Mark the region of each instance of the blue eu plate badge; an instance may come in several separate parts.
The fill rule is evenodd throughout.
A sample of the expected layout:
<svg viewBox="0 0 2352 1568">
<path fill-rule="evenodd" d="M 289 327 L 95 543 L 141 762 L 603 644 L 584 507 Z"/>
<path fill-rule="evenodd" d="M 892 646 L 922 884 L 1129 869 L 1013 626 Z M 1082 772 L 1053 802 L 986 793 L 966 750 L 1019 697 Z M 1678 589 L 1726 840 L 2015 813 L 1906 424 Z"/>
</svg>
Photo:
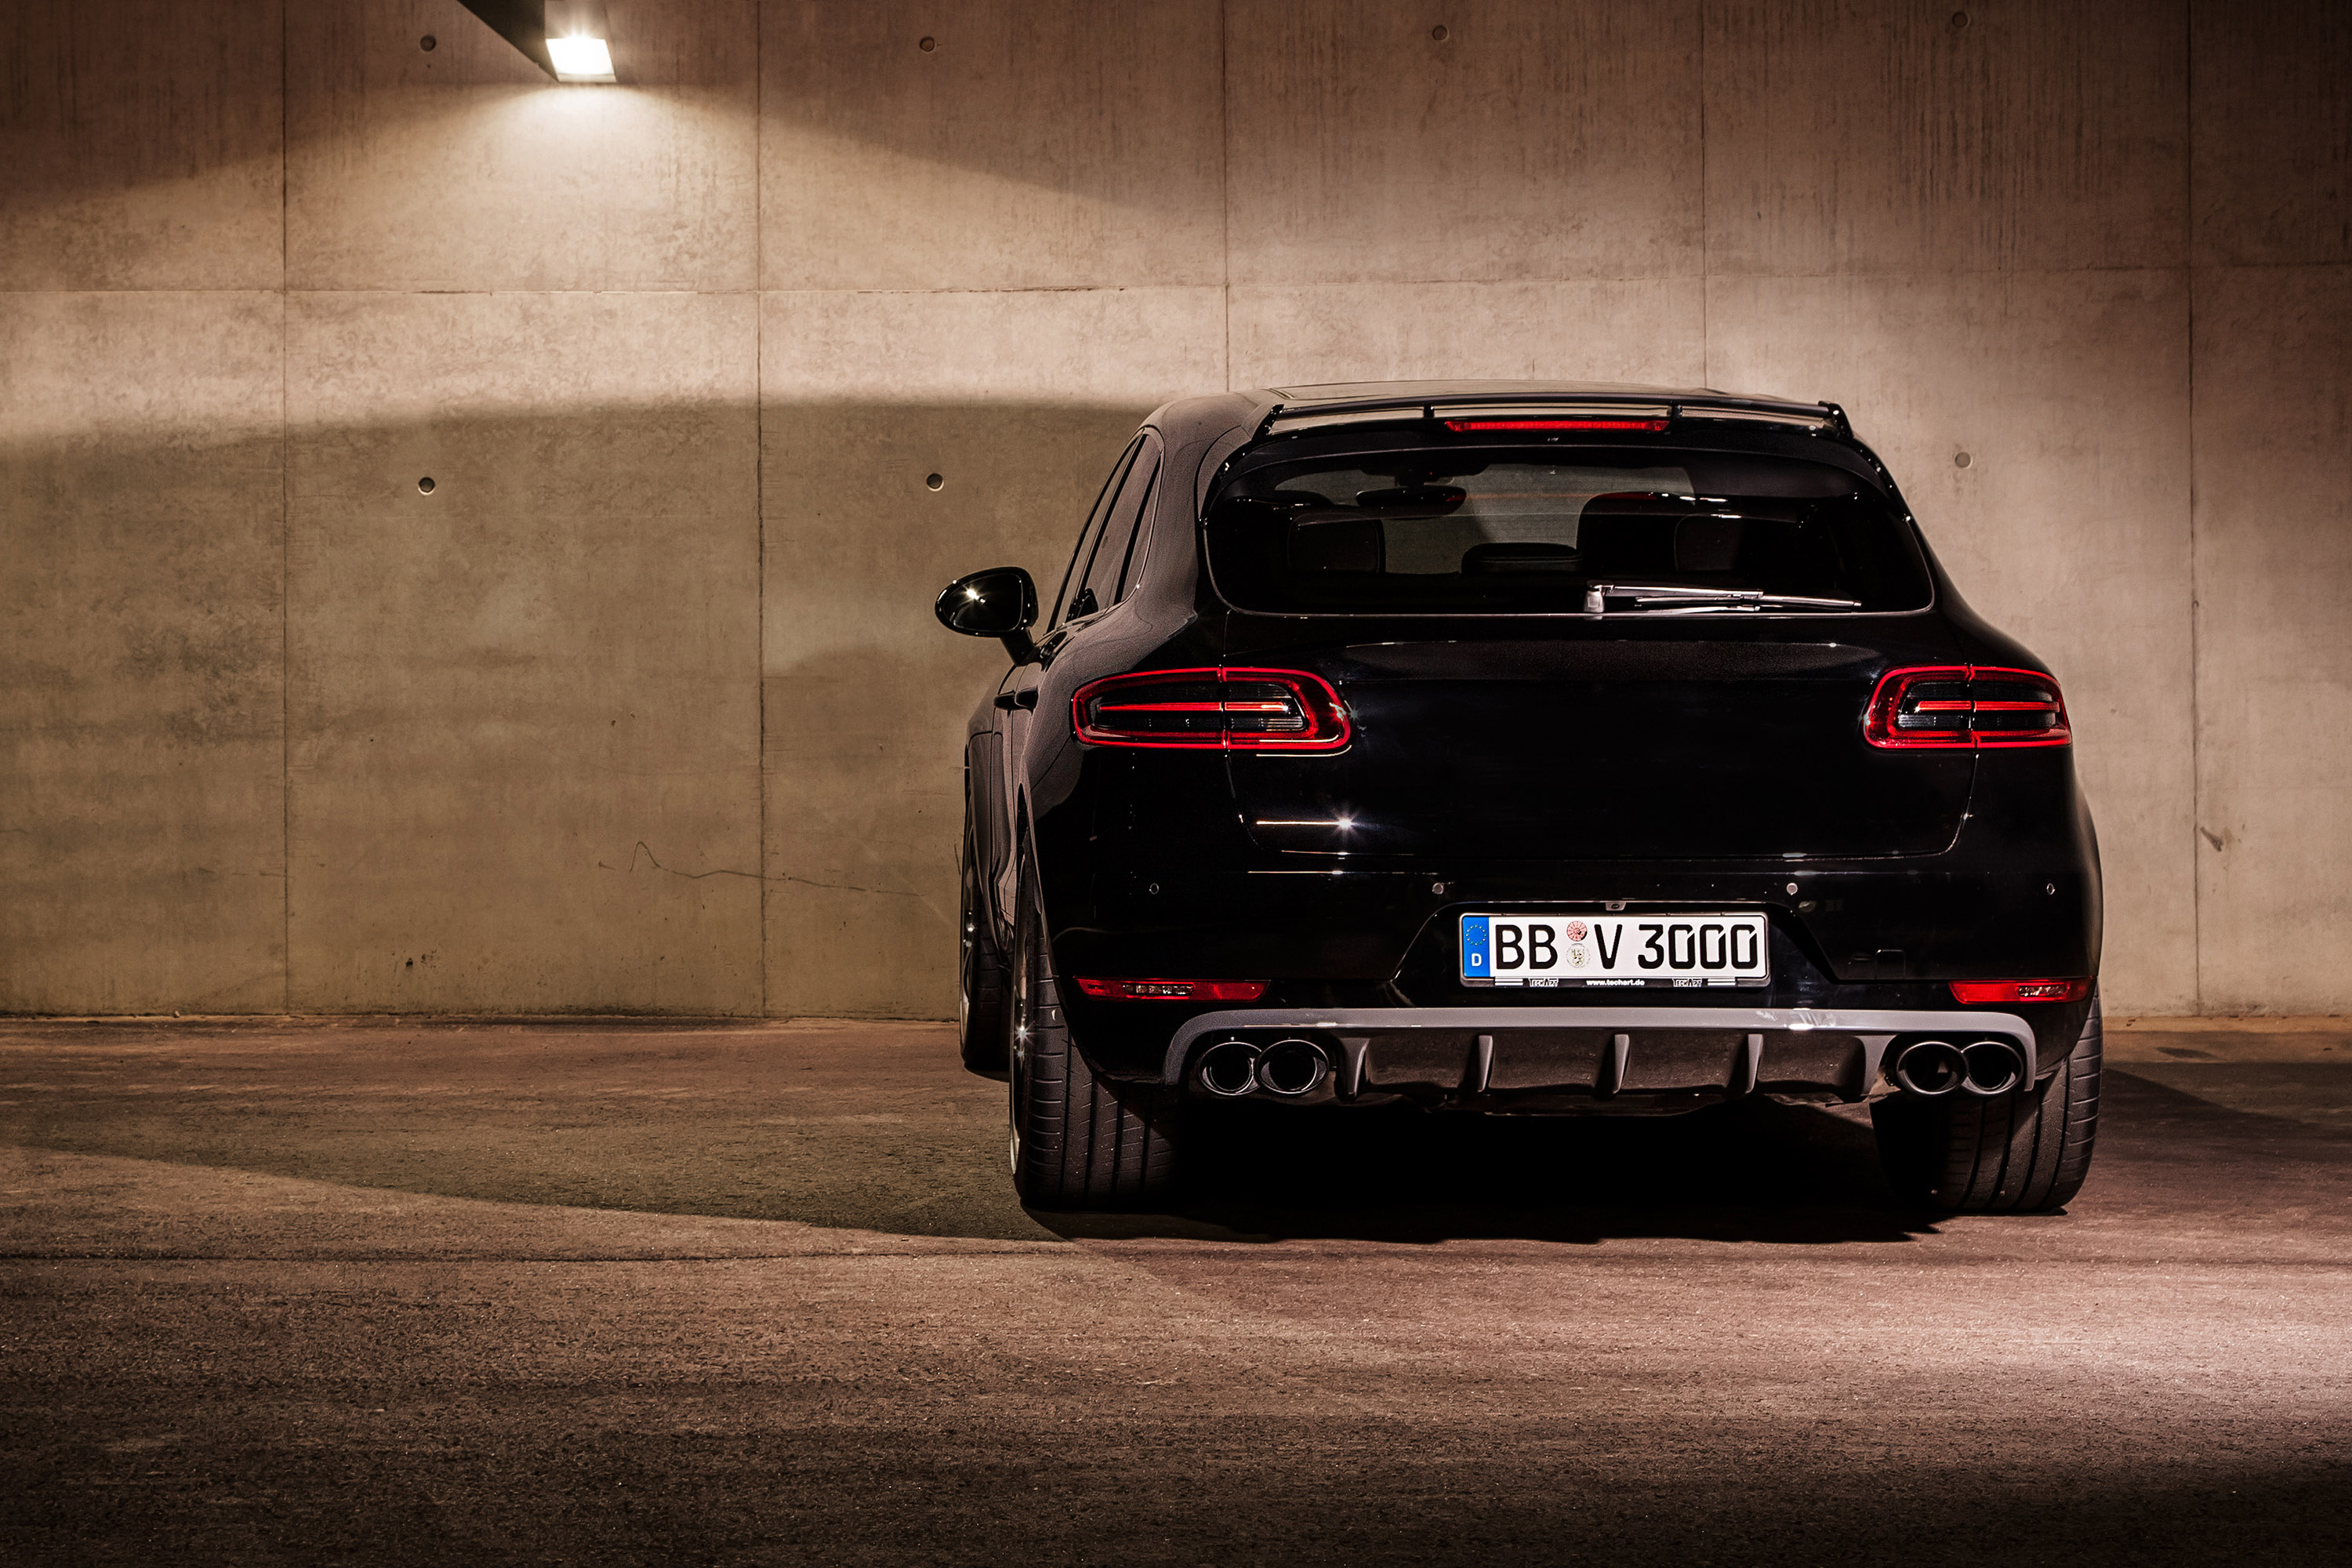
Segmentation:
<svg viewBox="0 0 2352 1568">
<path fill-rule="evenodd" d="M 1492 971 L 1488 948 L 1490 918 L 1486 916 L 1467 916 L 1461 921 L 1462 973 L 1465 978 L 1491 978 Z"/>
</svg>

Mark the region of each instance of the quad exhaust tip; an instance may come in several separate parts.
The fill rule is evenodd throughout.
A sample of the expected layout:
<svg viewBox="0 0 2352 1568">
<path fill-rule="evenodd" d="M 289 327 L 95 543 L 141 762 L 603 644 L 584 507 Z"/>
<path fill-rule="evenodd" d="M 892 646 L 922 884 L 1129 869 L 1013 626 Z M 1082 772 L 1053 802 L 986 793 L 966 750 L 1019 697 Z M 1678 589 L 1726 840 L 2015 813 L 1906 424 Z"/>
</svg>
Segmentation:
<svg viewBox="0 0 2352 1568">
<path fill-rule="evenodd" d="M 1894 1060 L 1891 1073 L 1899 1089 L 1922 1098 L 1938 1098 L 1959 1092 L 1988 1098 L 2010 1092 L 2021 1083 L 2023 1074 L 2022 1060 L 2014 1045 L 2003 1039 L 1981 1039 L 1961 1047 L 1947 1041 L 1932 1039 L 1913 1042 L 1900 1050 Z"/>
<path fill-rule="evenodd" d="M 2000 1095 L 2016 1088 L 2022 1079 L 2022 1064 L 2013 1046 L 2003 1040 L 1987 1039 L 1972 1043 L 1961 1052 L 1965 1065 L 1964 1089 L 1972 1094 L 1986 1097 Z"/>
<path fill-rule="evenodd" d="M 1947 1041 L 1931 1039 L 1914 1042 L 1903 1048 L 1895 1058 L 1891 1072 L 1897 1085 L 1906 1092 L 1922 1097 L 1939 1098 L 1956 1091 L 1966 1078 L 1966 1061 L 1960 1050 Z"/>
<path fill-rule="evenodd" d="M 1200 1071 L 1202 1084 L 1212 1093 L 1227 1099 L 1248 1095 L 1256 1085 L 1260 1054 L 1258 1048 L 1241 1040 L 1227 1040 L 1211 1047 L 1202 1058 Z"/>
<path fill-rule="evenodd" d="M 1312 1092 L 1330 1072 L 1330 1062 L 1323 1048 L 1309 1040 L 1284 1039 L 1265 1048 L 1259 1058 L 1256 1068 L 1257 1082 L 1269 1093 L 1285 1098 L 1297 1098 Z"/>
<path fill-rule="evenodd" d="M 1308 1040 L 1291 1037 L 1262 1047 L 1242 1040 L 1227 1040 L 1212 1047 L 1200 1059 L 1199 1075 L 1202 1085 L 1213 1095 L 1234 1100 L 1260 1091 L 1283 1099 L 1297 1099 L 1312 1093 L 1332 1074 L 1331 1058 L 1321 1046 Z"/>
</svg>

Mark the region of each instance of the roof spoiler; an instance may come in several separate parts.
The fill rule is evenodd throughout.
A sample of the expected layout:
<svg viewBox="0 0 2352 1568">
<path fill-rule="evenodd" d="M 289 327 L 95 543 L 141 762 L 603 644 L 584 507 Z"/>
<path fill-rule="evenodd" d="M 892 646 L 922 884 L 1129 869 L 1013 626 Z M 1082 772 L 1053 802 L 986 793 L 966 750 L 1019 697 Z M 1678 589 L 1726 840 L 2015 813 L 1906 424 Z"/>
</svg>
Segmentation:
<svg viewBox="0 0 2352 1568">
<path fill-rule="evenodd" d="M 1829 429 L 1850 440 L 1853 434 L 1843 408 L 1833 402 L 1811 403 L 1716 394 L 1670 395 L 1629 392 L 1622 395 L 1582 392 L 1549 396 L 1521 392 L 1335 400 L 1297 405 L 1275 404 L 1264 416 L 1252 439 L 1263 439 L 1280 427 L 1289 431 L 1412 416 L 1435 423 L 1443 411 L 1559 417 L 1586 413 L 1630 417 L 1721 419 Z"/>
</svg>

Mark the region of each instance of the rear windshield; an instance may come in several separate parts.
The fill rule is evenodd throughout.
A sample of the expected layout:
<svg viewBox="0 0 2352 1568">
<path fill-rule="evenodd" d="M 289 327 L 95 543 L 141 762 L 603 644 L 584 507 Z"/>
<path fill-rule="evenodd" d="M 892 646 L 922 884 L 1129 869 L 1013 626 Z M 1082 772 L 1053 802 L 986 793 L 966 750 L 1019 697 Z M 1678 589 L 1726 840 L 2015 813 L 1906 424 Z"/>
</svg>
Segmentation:
<svg viewBox="0 0 2352 1568">
<path fill-rule="evenodd" d="M 1211 566 L 1221 594 L 1238 608 L 1273 612 L 1435 613 L 1568 612 L 1602 608 L 1613 614 L 1708 614 L 1729 610 L 1827 613 L 1920 609 L 1930 598 L 1926 571 L 1907 525 L 1873 485 L 1831 465 L 1767 455 L 1667 449 L 1560 451 L 1531 452 L 1417 450 L 1337 457 L 1257 467 L 1236 477 L 1213 500 L 1206 521 Z"/>
</svg>

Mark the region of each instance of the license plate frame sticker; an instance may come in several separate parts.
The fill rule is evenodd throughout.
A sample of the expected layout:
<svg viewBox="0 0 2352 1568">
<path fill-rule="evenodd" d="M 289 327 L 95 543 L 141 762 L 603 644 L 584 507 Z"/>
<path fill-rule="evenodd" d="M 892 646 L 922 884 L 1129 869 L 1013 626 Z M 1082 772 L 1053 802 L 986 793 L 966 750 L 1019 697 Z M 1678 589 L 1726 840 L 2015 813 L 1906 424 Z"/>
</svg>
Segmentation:
<svg viewBox="0 0 2352 1568">
<path fill-rule="evenodd" d="M 1462 914 L 1456 926 L 1459 977 L 1464 985 L 1545 988 L 1761 988 L 1769 986 L 1769 921 L 1762 912 L 1714 911 L 1611 915 L 1550 915 L 1490 911 Z"/>
</svg>

